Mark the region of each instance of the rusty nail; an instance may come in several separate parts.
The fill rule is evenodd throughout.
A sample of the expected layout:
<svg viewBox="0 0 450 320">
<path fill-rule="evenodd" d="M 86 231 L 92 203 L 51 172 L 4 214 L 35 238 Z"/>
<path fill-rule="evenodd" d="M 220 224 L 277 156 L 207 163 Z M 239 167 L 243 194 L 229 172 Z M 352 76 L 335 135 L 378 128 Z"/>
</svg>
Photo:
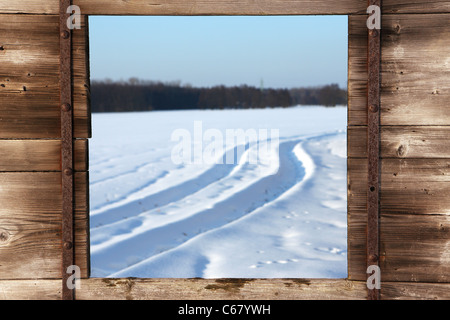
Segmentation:
<svg viewBox="0 0 450 320">
<path fill-rule="evenodd" d="M 68 241 L 64 242 L 64 248 L 68 250 L 72 248 L 73 246 L 72 242 Z"/>
<path fill-rule="evenodd" d="M 378 35 L 378 30 L 376 29 L 372 29 L 369 31 L 372 37 L 377 37 Z"/>
<path fill-rule="evenodd" d="M 67 103 L 66 103 L 61 106 L 61 107 L 63 111 L 67 112 L 71 110 L 71 105 Z"/>
<path fill-rule="evenodd" d="M 65 30 L 60 33 L 62 34 L 60 34 L 63 39 L 67 39 L 71 36 L 70 35 L 69 31 Z"/>
<path fill-rule="evenodd" d="M 375 254 L 371 254 L 369 257 L 369 261 L 372 263 L 374 263 L 378 261 L 378 256 Z"/>
<path fill-rule="evenodd" d="M 377 189 L 373 186 L 371 186 L 370 189 L 371 192 L 373 192 Z"/>
<path fill-rule="evenodd" d="M 371 105 L 370 104 L 369 109 L 372 113 L 374 113 L 378 112 L 378 106 L 376 105 Z"/>
<path fill-rule="evenodd" d="M 64 174 L 67 176 L 71 176 L 73 174 L 73 170 L 71 168 L 67 168 L 64 170 Z"/>
</svg>

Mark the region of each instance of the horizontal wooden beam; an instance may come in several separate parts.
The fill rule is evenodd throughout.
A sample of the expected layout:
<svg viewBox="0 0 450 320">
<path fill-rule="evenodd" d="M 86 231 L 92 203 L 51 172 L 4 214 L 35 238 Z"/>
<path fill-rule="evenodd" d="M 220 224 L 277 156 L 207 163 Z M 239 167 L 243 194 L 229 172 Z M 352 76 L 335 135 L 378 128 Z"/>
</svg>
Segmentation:
<svg viewBox="0 0 450 320">
<path fill-rule="evenodd" d="M 446 215 L 450 215 L 450 159 L 382 159 L 381 164 L 382 168 L 381 179 L 381 196 L 380 203 L 382 213 L 389 214 Z M 349 210 L 362 210 L 365 206 L 367 192 L 367 188 L 364 183 L 367 174 L 364 173 L 367 166 L 365 159 L 348 159 L 348 200 Z"/>
<path fill-rule="evenodd" d="M 329 300 L 366 299 L 365 283 L 353 282 L 341 279 L 87 279 L 81 281 L 81 289 L 76 291 L 76 298 L 82 300 L 89 299 L 100 299 L 104 300 L 113 299 L 133 299 L 184 300 L 198 299 L 217 300 L 229 299 L 250 300 L 300 300 L 323 299 Z"/>
<path fill-rule="evenodd" d="M 35 171 L 61 171 L 61 140 L 0 140 L 0 172 Z M 74 169 L 77 171 L 84 171 L 88 170 L 88 140 L 84 139 L 74 141 Z"/>
<path fill-rule="evenodd" d="M 143 0 L 133 0 L 129 1 L 115 0 L 109 1 L 107 6 L 103 0 L 73 0 L 73 4 L 81 6 L 83 14 L 110 15 L 252 15 L 321 14 L 366 14 L 367 0 L 342 0 L 338 1 L 328 0 L 288 0 L 259 0 L 255 1 L 247 0 L 157 0 L 150 2 Z M 384 0 L 383 5 L 384 13 L 435 13 L 450 12 L 449 2 L 436 0 Z M 8 0 L 0 0 L 0 13 L 25 13 L 48 14 L 57 14 L 58 0 L 28 0 L 12 2 Z"/>
<path fill-rule="evenodd" d="M 145 300 L 285 300 L 359 300 L 366 299 L 367 290 L 365 281 L 351 281 L 343 279 L 231 279 L 227 280 L 201 279 L 107 279 L 94 278 L 80 280 L 81 288 L 76 291 L 76 298 L 80 300 L 124 300 L 128 299 Z M 0 300 L 55 300 L 60 299 L 61 287 L 59 280 L 0 280 Z M 429 299 L 438 300 L 450 300 L 450 284 L 398 282 L 382 282 L 381 298 L 387 300 Z"/>
<path fill-rule="evenodd" d="M 406 158 L 426 159 L 439 158 L 445 158 L 450 159 L 450 126 L 381 126 L 381 158 L 395 158 L 399 159 Z M 350 126 L 348 129 L 348 157 L 353 158 L 367 158 L 367 126 Z"/>
<path fill-rule="evenodd" d="M 433 283 L 402 282 L 382 282 L 381 298 L 385 300 L 450 300 L 450 283 L 441 284 Z"/>
<path fill-rule="evenodd" d="M 450 4 L 448 1 L 432 0 L 383 0 L 382 4 L 383 14 L 415 13 L 450 13 Z"/>
<path fill-rule="evenodd" d="M 328 0 L 251 0 L 208 0 L 204 1 L 192 0 L 158 0 L 150 2 L 143 0 L 121 1 L 123 0 L 111 0 L 106 3 L 101 0 L 73 0 L 73 4 L 80 6 L 82 13 L 90 15 L 278 15 L 301 14 L 305 15 L 312 14 L 351 14 L 364 13 L 367 6 L 365 0 L 342 0 L 338 1 Z M 6 0 L 0 1 L 0 13 L 22 13 L 57 14 L 58 0 L 27 0 L 23 1 L 19 4 Z"/>
</svg>

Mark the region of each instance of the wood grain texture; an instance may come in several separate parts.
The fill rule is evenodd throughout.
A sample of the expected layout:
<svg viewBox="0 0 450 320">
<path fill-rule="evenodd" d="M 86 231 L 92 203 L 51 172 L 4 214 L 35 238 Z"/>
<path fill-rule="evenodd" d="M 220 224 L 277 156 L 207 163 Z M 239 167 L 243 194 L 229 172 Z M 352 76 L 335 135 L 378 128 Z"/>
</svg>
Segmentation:
<svg viewBox="0 0 450 320">
<path fill-rule="evenodd" d="M 366 258 L 367 254 L 366 245 L 367 215 L 367 158 L 357 159 L 348 158 L 347 161 L 347 245 L 347 265 L 348 271 L 347 275 L 350 280 L 366 280 Z"/>
<path fill-rule="evenodd" d="M 335 300 L 354 300 L 366 298 L 366 284 L 361 282 L 355 282 L 342 279 L 113 279 L 81 279 L 81 288 L 76 293 L 76 298 L 80 300 L 170 300 L 260 300 L 312 300 L 316 299 Z"/>
<path fill-rule="evenodd" d="M 364 13 L 368 3 L 364 0 L 342 0 L 338 1 L 328 0 L 234 0 L 158 0 L 150 2 L 143 0 L 132 0 L 128 1 L 116 0 L 109 0 L 107 6 L 103 0 L 72 0 L 73 4 L 80 6 L 82 13 L 89 15 L 284 15 L 301 14 L 305 15 L 310 14 L 349 14 Z M 57 14 L 58 0 L 26 0 L 19 3 L 15 3 L 8 0 L 0 0 L 0 13 L 19 13 Z"/>
<path fill-rule="evenodd" d="M 94 279 L 81 279 L 81 289 L 77 290 L 76 297 L 81 300 L 98 300 L 103 299 L 118 300 L 135 299 L 160 300 L 164 299 L 173 300 L 181 299 L 186 300 L 195 299 L 198 294 L 206 300 L 221 299 L 257 300 L 294 299 L 304 300 L 311 299 L 360 300 L 366 298 L 366 289 L 364 281 L 352 281 L 337 279 L 299 279 L 297 284 L 294 279 L 255 280 L 244 284 L 239 288 L 239 282 L 235 280 L 235 285 L 230 285 L 226 292 L 225 282 L 217 284 L 217 280 L 195 279 Z M 61 285 L 59 280 L 0 280 L 0 300 L 59 300 L 61 296 Z M 381 298 L 385 300 L 450 300 L 450 284 L 434 283 L 388 282 L 382 282 Z M 208 286 L 217 288 L 216 290 L 204 289 Z M 225 289 L 218 289 L 221 285 Z M 247 294 L 251 288 L 251 293 Z"/>
<path fill-rule="evenodd" d="M 385 300 L 450 300 L 450 283 L 443 284 L 433 283 L 424 283 L 398 282 L 382 282 L 381 298 Z"/>
<path fill-rule="evenodd" d="M 0 300 L 61 300 L 61 280 L 47 280 L 41 279 L 39 280 L 0 280 Z"/>
<path fill-rule="evenodd" d="M 202 0 L 162 0 L 149 3 L 143 0 L 135 0 L 123 1 L 117 0 L 109 1 L 110 5 L 106 6 L 103 0 L 73 0 L 73 3 L 79 5 L 82 9 L 83 14 L 116 15 L 206 15 L 218 14 L 223 15 L 230 15 L 245 14 L 249 15 L 274 14 L 364 14 L 367 7 L 367 1 L 355 0 L 342 0 L 338 1 L 326 0 L 315 1 L 309 0 L 291 0 L 287 1 L 279 0 L 259 0 L 255 1 L 247 0 Z M 417 0 L 407 1 L 388 0 L 383 3 L 384 13 L 433 13 L 450 12 L 450 6 L 448 1 L 436 0 Z M 27 0 L 19 2 L 12 2 L 8 0 L 0 0 L 0 13 L 24 13 L 57 14 L 57 0 Z"/>
<path fill-rule="evenodd" d="M 61 140 L 0 140 L 0 172 L 29 171 L 61 171 Z M 84 139 L 74 141 L 74 167 L 76 171 L 84 171 L 88 170 L 88 141 Z"/>
<path fill-rule="evenodd" d="M 450 114 L 448 107 L 448 101 L 450 101 L 450 23 L 450 14 L 432 14 L 428 15 L 391 15 L 383 16 L 382 29 L 383 44 L 382 49 L 382 64 L 381 125 L 450 125 Z"/>
<path fill-rule="evenodd" d="M 383 13 L 387 14 L 392 13 L 450 13 L 450 2 L 447 0 L 383 0 L 382 5 Z"/>
<path fill-rule="evenodd" d="M 368 44 L 366 20 L 367 18 L 363 16 L 349 16 L 348 19 L 348 99 L 348 126 L 361 125 L 367 125 L 367 99 L 368 71 L 367 66 Z"/>
<path fill-rule="evenodd" d="M 405 214 L 428 215 L 450 215 L 450 159 L 383 159 L 381 162 L 382 169 L 381 178 L 381 201 L 380 199 L 381 210 L 383 214 Z M 357 212 L 363 212 L 366 204 L 367 188 L 363 184 L 367 175 L 364 171 L 367 166 L 366 159 L 348 159 L 348 200 L 349 210 Z"/>
<path fill-rule="evenodd" d="M 448 22 L 450 18 L 450 14 L 404 15 L 383 15 L 382 20 L 381 110 L 381 125 L 450 125 L 450 114 L 447 107 L 447 103 L 450 99 L 450 81 L 448 75 L 450 71 L 450 26 Z M 366 18 L 362 16 L 349 16 L 349 54 L 348 86 L 349 90 L 348 115 L 348 126 L 367 125 L 367 36 Z"/>
<path fill-rule="evenodd" d="M 447 138 L 450 136 L 450 126 L 383 126 L 381 129 L 381 158 L 415 158 L 419 159 L 432 158 L 450 158 L 450 139 Z M 367 126 L 348 126 L 348 157 L 353 158 L 367 158 Z"/>
<path fill-rule="evenodd" d="M 61 274 L 61 223 L 62 215 L 61 172 L 14 172 L 12 173 L 0 173 L 0 230 L 0 279 L 20 279 L 59 278 Z M 88 227 L 89 223 L 88 210 L 88 174 L 85 172 L 75 173 L 75 232 L 76 264 L 81 268 L 83 276 L 89 276 L 89 244 Z"/>
<path fill-rule="evenodd" d="M 450 215 L 436 215 L 432 216 L 422 215 L 405 215 L 383 214 L 381 220 L 381 240 L 380 267 L 384 281 L 440 282 L 450 282 Z"/>
<path fill-rule="evenodd" d="M 383 281 L 411 281 L 434 282 L 449 282 L 450 250 L 450 199 L 449 195 L 450 159 L 383 159 L 381 163 L 382 167 L 380 204 L 381 210 L 381 223 L 382 277 Z M 367 159 L 348 159 L 348 277 L 352 280 L 365 280 L 365 271 L 366 207 L 367 190 L 366 192 Z"/>
<path fill-rule="evenodd" d="M 58 16 L 14 15 L 0 15 L 0 44 L 3 48 L 0 53 L 0 138 L 60 138 L 59 80 L 59 25 Z M 82 29 L 73 31 L 73 68 L 74 76 L 73 99 L 75 137 L 80 138 L 86 138 L 91 136 L 90 119 L 88 59 L 86 25 L 84 22 Z"/>
</svg>

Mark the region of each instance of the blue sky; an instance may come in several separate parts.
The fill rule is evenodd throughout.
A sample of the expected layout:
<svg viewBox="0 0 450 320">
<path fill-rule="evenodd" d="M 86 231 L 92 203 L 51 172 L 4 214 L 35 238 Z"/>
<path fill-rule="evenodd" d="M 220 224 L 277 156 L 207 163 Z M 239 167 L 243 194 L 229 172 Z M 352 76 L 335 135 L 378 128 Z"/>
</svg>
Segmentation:
<svg viewBox="0 0 450 320">
<path fill-rule="evenodd" d="M 131 77 L 150 80 L 169 81 L 180 81 L 184 84 L 188 83 L 194 86 L 237 85 L 245 84 L 259 87 L 262 80 L 265 87 L 281 88 L 304 87 L 336 83 L 345 88 L 347 84 L 347 16 L 269 16 L 261 17 L 223 16 L 207 17 L 117 16 L 112 17 L 98 16 L 91 16 L 89 21 L 90 35 L 90 51 L 91 79 L 100 79 L 125 80 Z"/>
</svg>

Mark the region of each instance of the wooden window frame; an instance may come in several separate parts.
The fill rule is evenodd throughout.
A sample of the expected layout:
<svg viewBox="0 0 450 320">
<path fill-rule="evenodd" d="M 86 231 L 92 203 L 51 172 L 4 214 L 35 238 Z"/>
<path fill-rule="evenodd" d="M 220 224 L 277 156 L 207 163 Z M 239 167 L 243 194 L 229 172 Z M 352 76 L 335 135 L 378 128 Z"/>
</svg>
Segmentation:
<svg viewBox="0 0 450 320">
<path fill-rule="evenodd" d="M 108 278 L 89 278 L 81 279 L 81 289 L 76 290 L 76 299 L 95 299 L 100 296 L 106 299 L 126 298 L 131 299 L 159 299 L 180 300 L 199 299 L 203 300 L 218 299 L 234 300 L 243 298 L 252 300 L 271 299 L 283 300 L 300 299 L 367 299 L 367 283 L 346 278 L 321 278 L 317 279 L 301 278 L 225 278 L 213 279 L 191 278 L 122 278 L 118 279 Z M 294 16 L 306 16 L 297 14 Z M 349 16 L 344 14 L 340 16 Z"/>
<path fill-rule="evenodd" d="M 349 278 L 337 279 L 241 279 L 228 278 L 216 279 L 193 279 L 189 278 L 183 279 L 168 278 L 164 279 L 147 278 L 129 279 L 90 278 L 81 280 L 81 289 L 76 290 L 76 299 L 90 299 L 98 297 L 115 299 L 123 297 L 137 299 L 211 299 L 212 296 L 216 299 L 292 299 L 364 299 L 371 298 L 365 281 L 357 280 L 350 280 Z M 293 15 L 291 10 L 285 10 L 278 15 Z M 350 18 L 349 14 L 341 13 L 337 15 L 346 15 Z M 362 21 L 366 21 L 367 17 L 363 15 Z M 242 14 L 246 16 L 251 16 L 254 14 Z M 350 62 L 350 57 L 348 57 L 348 65 Z M 348 85 L 348 92 L 351 90 Z M 294 14 L 299 16 L 304 14 Z"/>
</svg>

